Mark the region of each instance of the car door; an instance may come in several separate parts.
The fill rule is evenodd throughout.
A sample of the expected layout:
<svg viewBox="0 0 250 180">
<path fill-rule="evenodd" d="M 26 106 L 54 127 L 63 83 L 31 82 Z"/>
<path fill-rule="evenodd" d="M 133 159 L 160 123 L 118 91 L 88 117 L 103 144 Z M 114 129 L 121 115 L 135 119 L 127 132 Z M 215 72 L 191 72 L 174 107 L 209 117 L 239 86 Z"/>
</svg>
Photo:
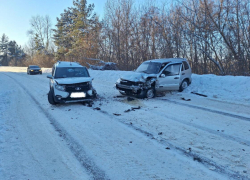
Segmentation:
<svg viewBox="0 0 250 180">
<path fill-rule="evenodd" d="M 176 90 L 180 89 L 179 88 L 180 80 L 180 75 L 181 63 L 177 63 L 179 64 L 171 64 L 166 67 L 162 72 L 160 75 L 158 82 L 159 82 L 159 91 Z"/>
</svg>

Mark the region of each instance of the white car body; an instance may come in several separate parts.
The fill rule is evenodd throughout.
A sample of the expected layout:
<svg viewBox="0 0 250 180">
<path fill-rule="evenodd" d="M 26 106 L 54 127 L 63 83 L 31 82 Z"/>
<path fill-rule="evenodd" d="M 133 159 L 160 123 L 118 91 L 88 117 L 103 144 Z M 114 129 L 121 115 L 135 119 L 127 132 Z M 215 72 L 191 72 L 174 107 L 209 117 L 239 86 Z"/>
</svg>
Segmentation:
<svg viewBox="0 0 250 180">
<path fill-rule="evenodd" d="M 70 102 L 77 102 L 90 101 L 94 98 L 96 97 L 96 91 L 92 86 L 92 82 L 93 78 L 90 77 L 87 68 L 75 62 L 60 62 L 60 61 L 55 64 L 54 65 L 52 69 L 52 75 L 48 75 L 47 77 L 50 78 L 50 91 L 48 95 L 48 99 L 51 104 L 63 103 Z"/>
</svg>

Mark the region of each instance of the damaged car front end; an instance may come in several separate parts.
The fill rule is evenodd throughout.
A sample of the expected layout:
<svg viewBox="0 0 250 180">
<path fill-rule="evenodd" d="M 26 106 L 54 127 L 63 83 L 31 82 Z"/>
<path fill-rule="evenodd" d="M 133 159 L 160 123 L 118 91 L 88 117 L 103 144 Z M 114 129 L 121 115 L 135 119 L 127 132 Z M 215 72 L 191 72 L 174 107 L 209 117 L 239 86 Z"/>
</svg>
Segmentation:
<svg viewBox="0 0 250 180">
<path fill-rule="evenodd" d="M 149 60 L 144 62 L 137 68 L 135 72 L 131 72 L 128 74 L 118 79 L 115 85 L 117 90 L 123 95 L 132 96 L 139 98 L 151 98 L 155 97 L 156 92 L 162 92 L 172 90 L 176 90 L 183 91 L 190 84 L 192 80 L 191 76 L 192 72 L 187 60 L 183 58 L 169 58 L 167 59 L 163 59 Z"/>
<path fill-rule="evenodd" d="M 144 98 L 146 94 L 147 99 L 148 98 L 153 98 L 155 95 L 154 83 L 156 83 L 156 78 L 151 78 L 148 80 L 140 81 L 136 82 L 130 81 L 123 79 L 120 78 L 116 83 L 116 87 L 119 91 L 121 94 L 125 95 L 129 95 L 134 96 L 140 98 Z"/>
<path fill-rule="evenodd" d="M 119 91 L 120 93 L 124 95 L 133 96 L 139 98 L 153 98 L 155 95 L 155 89 L 157 86 L 157 74 L 159 71 L 161 67 L 161 63 L 147 62 L 145 62 L 139 66 L 135 72 L 130 75 L 128 75 L 118 79 L 116 83 L 116 87 Z"/>
</svg>

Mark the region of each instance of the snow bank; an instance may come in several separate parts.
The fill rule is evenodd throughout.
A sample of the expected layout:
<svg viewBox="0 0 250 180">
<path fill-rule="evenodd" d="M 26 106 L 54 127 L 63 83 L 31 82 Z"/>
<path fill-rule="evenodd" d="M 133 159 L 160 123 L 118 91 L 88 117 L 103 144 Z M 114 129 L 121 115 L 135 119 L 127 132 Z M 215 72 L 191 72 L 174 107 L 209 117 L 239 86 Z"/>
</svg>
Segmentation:
<svg viewBox="0 0 250 180">
<path fill-rule="evenodd" d="M 250 77 L 240 76 L 218 76 L 210 74 L 211 75 L 199 75 L 193 74 L 192 77 L 193 81 L 189 88 L 187 88 L 185 92 L 187 93 L 196 92 L 207 95 L 210 98 L 219 99 L 237 103 L 245 103 L 250 104 Z"/>
</svg>

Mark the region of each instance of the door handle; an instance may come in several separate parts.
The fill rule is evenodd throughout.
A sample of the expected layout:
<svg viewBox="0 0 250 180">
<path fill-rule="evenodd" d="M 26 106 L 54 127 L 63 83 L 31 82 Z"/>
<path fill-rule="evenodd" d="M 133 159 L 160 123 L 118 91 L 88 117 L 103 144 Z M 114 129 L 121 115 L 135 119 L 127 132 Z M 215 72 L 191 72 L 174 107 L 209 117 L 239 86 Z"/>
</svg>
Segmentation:
<svg viewBox="0 0 250 180">
<path fill-rule="evenodd" d="M 175 77 L 174 79 L 179 79 L 179 77 Z"/>
<path fill-rule="evenodd" d="M 182 75 L 185 75 L 185 73 L 182 73 Z"/>
</svg>

